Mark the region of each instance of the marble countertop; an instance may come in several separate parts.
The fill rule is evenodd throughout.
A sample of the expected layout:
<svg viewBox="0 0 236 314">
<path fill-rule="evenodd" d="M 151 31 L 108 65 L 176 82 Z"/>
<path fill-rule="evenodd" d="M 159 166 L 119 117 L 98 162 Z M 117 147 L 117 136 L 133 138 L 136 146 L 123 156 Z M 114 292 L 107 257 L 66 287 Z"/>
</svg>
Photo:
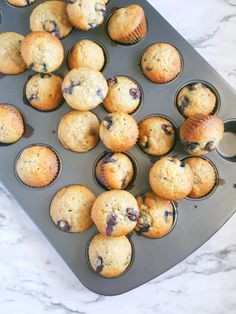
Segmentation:
<svg viewBox="0 0 236 314">
<path fill-rule="evenodd" d="M 130 313 L 143 314 L 155 313 L 162 314 L 174 312 L 176 314 L 186 313 L 191 314 L 236 314 L 236 214 L 204 245 L 184 261 L 163 275 L 126 294 L 114 297 L 107 297 L 96 295 L 85 288 L 77 279 L 13 198 L 0 184 L 0 313 L 23 314 L 33 313 L 38 314 L 100 313 L 107 314 Z M 187 0 L 148 0 L 197 50 L 229 83 L 236 90 L 236 0 Z"/>
</svg>

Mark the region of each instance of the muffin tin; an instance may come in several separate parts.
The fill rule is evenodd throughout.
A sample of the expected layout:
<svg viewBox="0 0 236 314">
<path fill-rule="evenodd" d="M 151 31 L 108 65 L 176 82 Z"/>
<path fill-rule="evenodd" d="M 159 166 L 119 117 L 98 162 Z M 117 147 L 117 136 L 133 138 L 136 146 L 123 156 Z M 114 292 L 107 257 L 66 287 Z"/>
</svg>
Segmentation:
<svg viewBox="0 0 236 314">
<path fill-rule="evenodd" d="M 158 276 L 172 267 L 192 253 L 211 237 L 230 217 L 234 213 L 236 206 L 236 157 L 227 154 L 227 146 L 222 150 L 211 152 L 207 156 L 217 168 L 219 178 L 217 187 L 209 196 L 199 200 L 195 200 L 187 198 L 177 203 L 178 220 L 170 233 L 161 239 L 151 240 L 138 235 L 134 232 L 129 236 L 134 248 L 132 263 L 129 268 L 122 276 L 112 279 L 106 279 L 99 276 L 92 271 L 87 262 L 87 245 L 90 239 L 96 231 L 94 226 L 84 233 L 72 234 L 60 231 L 52 222 L 49 215 L 49 205 L 54 194 L 59 188 L 71 184 L 83 184 L 87 186 L 98 195 L 104 191 L 94 180 L 94 166 L 97 160 L 106 149 L 101 142 L 93 149 L 86 153 L 74 153 L 63 148 L 57 138 L 56 131 L 60 118 L 71 109 L 65 104 L 53 112 L 40 112 L 25 104 L 23 93 L 24 85 L 32 71 L 27 71 L 17 76 L 0 76 L 0 102 L 12 104 L 18 107 L 22 113 L 26 124 L 26 135 L 14 145 L 0 145 L 0 178 L 5 185 L 12 193 L 35 223 L 83 284 L 91 290 L 97 293 L 107 295 L 115 295 L 123 293 L 140 285 Z M 113 0 L 107 6 L 108 16 L 104 24 L 96 29 L 86 32 L 74 30 L 62 42 L 66 53 L 70 48 L 72 43 L 83 38 L 93 39 L 105 49 L 107 57 L 106 64 L 103 73 L 107 79 L 117 75 L 125 75 L 135 79 L 140 85 L 143 91 L 142 105 L 133 115 L 138 122 L 148 115 L 155 115 L 162 114 L 170 118 L 179 127 L 184 120 L 177 110 L 175 102 L 177 93 L 181 87 L 193 81 L 204 81 L 216 91 L 219 106 L 218 115 L 225 123 L 225 128 L 228 133 L 236 135 L 236 110 L 234 104 L 236 100 L 235 93 L 226 83 L 186 41 L 144 0 L 136 0 L 135 2 L 144 8 L 148 23 L 148 30 L 144 39 L 138 43 L 130 46 L 119 45 L 111 41 L 106 32 L 106 22 L 113 8 L 125 6 L 134 2 L 133 0 Z M 24 147 L 38 143 L 46 144 L 55 149 L 61 161 L 61 172 L 60 177 L 47 187 L 40 189 L 34 189 L 26 187 L 16 178 L 14 166 L 18 154 Z M 141 72 L 139 62 L 143 52 L 152 42 L 168 42 L 177 48 L 182 58 L 182 71 L 175 80 L 166 84 L 155 84 L 146 79 Z M 38 1 L 27 8 L 15 8 L 2 1 L 0 11 L 0 32 L 13 31 L 26 35 L 29 31 L 29 17 L 33 8 L 43 1 Z M 156 159 L 145 154 L 136 146 L 129 151 L 137 163 L 138 175 L 134 185 L 129 190 L 134 196 L 148 189 L 147 174 L 152 164 Z M 183 157 L 187 156 L 178 140 L 176 145 L 169 155 Z M 102 120 L 106 113 L 101 106 L 92 111 Z M 68 72 L 65 56 L 64 62 L 58 73 L 63 76 Z M 230 142 L 229 147 L 236 143 Z"/>
</svg>

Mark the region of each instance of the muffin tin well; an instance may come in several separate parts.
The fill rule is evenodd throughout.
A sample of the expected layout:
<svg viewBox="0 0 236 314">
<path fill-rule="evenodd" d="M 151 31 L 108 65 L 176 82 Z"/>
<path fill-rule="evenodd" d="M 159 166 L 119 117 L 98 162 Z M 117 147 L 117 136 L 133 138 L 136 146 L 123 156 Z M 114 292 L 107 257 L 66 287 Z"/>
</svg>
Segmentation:
<svg viewBox="0 0 236 314">
<path fill-rule="evenodd" d="M 87 247 L 89 240 L 96 232 L 95 225 L 85 232 L 75 234 L 63 232 L 56 227 L 49 215 L 49 208 L 52 197 L 61 187 L 73 184 L 81 184 L 86 186 L 98 195 L 104 191 L 94 180 L 94 165 L 106 150 L 101 141 L 91 150 L 85 153 L 76 153 L 63 148 L 57 137 L 57 129 L 60 118 L 72 109 L 64 102 L 57 110 L 50 112 L 40 112 L 23 102 L 24 84 L 33 73 L 31 69 L 19 75 L 2 75 L 0 82 L 1 103 L 13 104 L 22 111 L 28 134 L 12 145 L 0 146 L 0 178 L 35 223 L 83 284 L 96 293 L 108 295 L 116 295 L 132 289 L 158 276 L 172 267 L 192 253 L 211 237 L 230 217 L 234 213 L 236 206 L 235 194 L 236 176 L 236 155 L 230 155 L 224 147 L 210 153 L 206 156 L 217 168 L 219 182 L 209 196 L 198 200 L 185 198 L 176 204 L 176 219 L 171 231 L 163 238 L 152 240 L 139 235 L 135 231 L 129 236 L 134 252 L 131 264 L 122 276 L 110 279 L 103 278 L 92 271 L 87 260 Z M 217 114 L 224 122 L 226 139 L 228 134 L 236 135 L 236 110 L 234 105 L 236 98 L 234 92 L 225 82 L 187 42 L 144 0 L 134 1 L 143 7 L 148 24 L 147 34 L 141 41 L 133 45 L 122 45 L 112 41 L 106 33 L 106 23 L 113 8 L 126 6 L 135 2 L 132 0 L 111 0 L 107 6 L 107 18 L 102 25 L 85 33 L 75 29 L 62 40 L 65 52 L 64 63 L 58 71 L 63 78 L 68 72 L 66 53 L 75 42 L 84 39 L 94 40 L 104 49 L 106 56 L 106 64 L 102 72 L 106 79 L 119 75 L 127 76 L 138 82 L 142 89 L 142 104 L 133 116 L 137 122 L 151 115 L 162 115 L 171 121 L 178 129 L 184 120 L 176 108 L 176 96 L 180 89 L 191 82 L 200 81 L 207 83 L 218 98 L 218 109 Z M 15 174 L 15 161 L 19 152 L 26 147 L 39 143 L 47 145 L 56 152 L 61 161 L 60 174 L 52 184 L 40 189 L 27 187 L 18 180 Z M 182 63 L 182 70 L 175 79 L 165 84 L 154 84 L 143 76 L 140 66 L 140 58 L 147 47 L 156 42 L 165 42 L 174 46 L 180 52 Z M 11 6 L 3 1 L 1 7 L 4 17 L 1 24 L 1 9 L 0 16 L 1 32 L 13 31 L 25 35 L 29 32 L 29 17 L 32 11 L 43 0 L 38 0 L 31 5 L 20 9 Z M 137 176 L 128 190 L 135 196 L 149 189 L 147 178 L 149 170 L 157 158 L 144 154 L 136 144 L 127 154 L 135 162 Z M 178 139 L 169 155 L 184 158 L 186 154 Z M 101 105 L 91 111 L 102 121 L 107 113 Z M 224 199 L 224 207 L 222 211 L 222 199 Z"/>
</svg>

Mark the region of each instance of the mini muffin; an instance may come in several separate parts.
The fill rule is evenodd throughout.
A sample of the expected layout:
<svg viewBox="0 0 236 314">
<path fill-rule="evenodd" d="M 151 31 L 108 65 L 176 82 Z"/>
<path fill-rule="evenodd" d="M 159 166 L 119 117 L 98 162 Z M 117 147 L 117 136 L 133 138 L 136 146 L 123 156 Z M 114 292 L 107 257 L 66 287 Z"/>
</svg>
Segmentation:
<svg viewBox="0 0 236 314">
<path fill-rule="evenodd" d="M 25 7 L 29 5 L 30 5 L 36 1 L 37 0 L 7 0 L 8 3 L 14 6 L 19 7 Z"/>
<path fill-rule="evenodd" d="M 46 1 L 42 3 L 35 7 L 31 14 L 30 19 L 30 28 L 32 32 L 39 31 L 46 31 L 59 38 L 63 38 L 68 35 L 72 31 L 72 27 L 69 20 L 66 9 L 66 4 L 61 1 L 57 1 Z"/>
<path fill-rule="evenodd" d="M 103 23 L 105 15 L 106 15 L 106 7 L 104 1 L 105 0 L 69 0 L 69 2 L 67 6 L 67 11 L 70 21 L 72 25 L 81 30 L 85 31 L 96 28 L 98 26 Z"/>
<path fill-rule="evenodd" d="M 26 85 L 26 97 L 29 103 L 35 108 L 41 111 L 49 111 L 57 109 L 63 101 L 62 90 L 62 80 L 59 76 L 52 74 L 43 74 L 39 73 L 41 74 L 36 74 L 30 78 Z"/>
<path fill-rule="evenodd" d="M 146 153 L 150 155 L 157 156 L 161 156 L 166 154 L 171 151 L 171 150 L 175 144 L 176 133 L 175 126 L 167 119 L 161 116 L 151 116 L 142 120 L 139 124 L 139 135 L 138 144 L 142 150 Z"/>
<path fill-rule="evenodd" d="M 67 60 L 69 69 L 71 69 L 79 67 L 88 67 L 96 70 L 101 71 L 104 66 L 105 60 L 104 52 L 100 45 L 91 40 L 86 39 L 82 39 L 74 44 L 71 50 L 69 51 Z"/>
<path fill-rule="evenodd" d="M 163 157 L 154 164 L 150 170 L 149 175 L 149 181 L 151 188 L 156 195 L 161 198 L 169 200 L 179 200 L 187 196 L 191 191 L 193 186 L 194 180 L 194 176 L 190 166 L 181 161 L 177 158 Z"/>
<path fill-rule="evenodd" d="M 118 9 L 114 12 L 108 22 L 107 29 L 109 35 L 111 39 L 117 42 L 125 44 L 134 44 L 142 39 L 145 35 L 147 30 L 146 21 L 144 10 L 140 6 L 135 4 L 131 4 L 126 7 Z"/>
<path fill-rule="evenodd" d="M 95 172 L 96 174 L 96 178 L 100 185 L 105 188 L 110 190 L 113 189 L 124 189 L 128 186 L 132 179 L 134 175 L 134 170 L 133 165 L 128 156 L 122 153 L 108 153 L 97 163 Z"/>
<path fill-rule="evenodd" d="M 23 59 L 26 63 L 28 68 L 30 68 L 36 72 L 45 73 L 53 72 L 60 67 L 63 61 L 64 57 L 64 49 L 60 41 L 57 37 L 53 35 L 43 31 L 42 32 L 32 32 L 28 34 L 22 42 L 21 49 L 21 54 Z"/>
<path fill-rule="evenodd" d="M 146 78 L 155 83 L 161 84 L 166 83 L 171 81 L 178 76 L 181 70 L 181 58 L 179 53 L 176 48 L 169 44 L 165 43 L 155 43 L 148 47 L 143 54 L 141 60 L 141 67 L 142 71 Z"/>
<path fill-rule="evenodd" d="M 194 176 L 194 184 L 192 190 L 188 196 L 192 198 L 199 198 L 203 197 L 212 191 L 216 183 L 216 172 L 214 168 L 211 163 L 207 160 L 201 157 L 189 157 L 185 159 L 184 158 L 185 165 L 186 164 L 190 166 L 193 172 Z"/>
<path fill-rule="evenodd" d="M 170 201 L 162 199 L 158 197 L 152 192 L 147 192 L 138 196 L 137 200 L 139 208 L 139 216 L 137 224 L 135 230 L 140 233 L 144 236 L 150 238 L 160 238 L 164 236 L 169 233 L 172 228 L 174 221 L 175 216 L 175 212 L 172 204 Z"/>
<path fill-rule="evenodd" d="M 82 67 L 80 68 L 76 68 L 67 73 L 63 81 L 62 87 L 63 95 L 65 99 L 69 106 L 76 110 L 85 111 L 90 110 L 94 108 L 100 104 L 107 95 L 108 88 L 106 80 L 103 75 L 99 71 L 86 67 Z"/>
<path fill-rule="evenodd" d="M 2 32 L 4 33 L 0 33 L 0 73 L 7 74 L 17 74 L 22 72 L 26 70 L 26 65 L 21 56 L 20 51 L 21 43 L 24 39 L 24 36 L 21 35 L 17 33 L 11 32 Z"/>
<path fill-rule="evenodd" d="M 133 195 L 126 191 L 120 190 L 114 190 L 105 192 L 98 196 L 96 200 L 93 205 L 92 210 L 91 216 L 100 233 L 105 235 L 117 237 L 118 236 L 126 235 L 134 229 L 136 225 L 139 213 L 137 202 Z"/>
<path fill-rule="evenodd" d="M 14 107 L 9 105 L 4 104 L 0 104 L 0 143 L 6 144 L 10 144 L 15 142 L 19 140 L 22 136 L 24 132 L 24 122 L 22 116 L 18 110 Z"/>
<path fill-rule="evenodd" d="M 51 149 L 45 146 L 39 145 L 35 145 L 33 146 L 27 147 L 23 149 L 18 158 L 16 164 L 16 172 L 19 178 L 24 184 L 34 188 L 41 188 L 46 186 L 53 182 L 57 176 L 59 171 L 59 165 L 58 158 L 55 152 Z"/>
<path fill-rule="evenodd" d="M 92 225 L 91 212 L 92 206 L 96 198 L 94 194 L 86 187 L 81 185 L 71 185 L 62 188 L 54 195 L 50 205 L 50 215 L 53 221 L 59 229 L 63 231 L 70 232 L 81 232 L 86 230 Z"/>
<path fill-rule="evenodd" d="M 142 94 L 139 86 L 131 79 L 127 77 L 123 76 L 117 76 L 107 80 L 108 84 L 108 93 L 106 97 L 103 102 L 103 105 L 108 112 L 120 112 L 131 113 L 137 109 L 141 102 Z"/>
<path fill-rule="evenodd" d="M 198 156 L 199 155 L 203 155 L 208 153 L 216 149 L 220 142 L 223 138 L 224 131 L 224 127 L 223 123 L 219 117 L 215 116 L 208 116 L 200 114 L 196 114 L 186 119 L 180 128 L 180 138 L 184 146 L 184 148 L 189 154 Z"/>
<path fill-rule="evenodd" d="M 136 143 L 138 136 L 138 127 L 135 119 L 131 116 L 125 113 L 118 112 L 116 113 L 112 113 L 106 116 L 102 122 L 100 126 L 99 134 L 101 139 L 103 143 L 107 148 L 117 152 L 119 152 L 130 149 Z"/>
<path fill-rule="evenodd" d="M 64 115 L 61 119 L 59 123 L 58 130 L 58 138 L 63 146 L 66 148 L 76 152 L 85 152 L 90 150 L 95 147 L 99 140 L 99 122 L 95 114 L 91 112 L 87 111 L 83 112 L 76 111 L 72 111 Z"/>
<path fill-rule="evenodd" d="M 92 268 L 96 273 L 109 278 L 115 277 L 120 275 L 126 270 L 129 265 L 131 261 L 132 255 L 132 248 L 129 240 L 124 236 L 113 238 L 115 237 L 110 237 L 97 233 L 89 243 L 88 252 L 88 256 L 89 262 Z"/>
<path fill-rule="evenodd" d="M 214 93 L 205 85 L 202 83 L 193 83 L 195 84 L 190 84 L 181 89 L 177 97 L 177 108 L 181 114 L 185 117 L 189 117 L 195 114 L 201 114 L 208 115 L 212 114 L 216 106 L 216 97 Z"/>
</svg>

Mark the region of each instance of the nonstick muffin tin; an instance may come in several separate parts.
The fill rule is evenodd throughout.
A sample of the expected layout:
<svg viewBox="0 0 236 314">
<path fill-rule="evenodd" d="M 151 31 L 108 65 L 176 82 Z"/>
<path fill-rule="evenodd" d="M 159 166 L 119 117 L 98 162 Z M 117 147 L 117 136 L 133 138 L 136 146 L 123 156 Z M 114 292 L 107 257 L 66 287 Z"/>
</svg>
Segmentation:
<svg viewBox="0 0 236 314">
<path fill-rule="evenodd" d="M 177 209 L 175 224 L 170 233 L 161 239 L 150 240 L 133 232 L 129 237 L 134 249 L 131 264 L 127 271 L 120 277 L 112 279 L 103 278 L 92 271 L 87 261 L 87 245 L 90 239 L 96 232 L 95 225 L 84 233 L 71 234 L 59 230 L 50 219 L 49 212 L 50 201 L 57 190 L 64 186 L 72 184 L 83 184 L 87 186 L 97 195 L 104 191 L 97 183 L 94 177 L 94 164 L 106 149 L 101 142 L 93 149 L 86 153 L 75 153 L 63 148 L 57 139 L 57 128 L 60 118 L 67 112 L 71 110 L 65 103 L 58 109 L 52 112 L 40 112 L 27 105 L 24 100 L 23 93 L 24 86 L 32 71 L 28 71 L 16 76 L 1 76 L 0 85 L 0 102 L 16 105 L 22 113 L 25 120 L 26 130 L 25 136 L 13 145 L 0 145 L 0 179 L 11 192 L 83 284 L 91 290 L 97 293 L 107 295 L 116 295 L 134 288 L 152 279 L 166 271 L 191 254 L 212 236 L 230 217 L 234 213 L 236 206 L 236 157 L 227 156 L 227 152 L 211 152 L 207 156 L 217 169 L 218 175 L 217 186 L 209 196 L 199 200 L 194 200 L 187 198 L 175 204 Z M 113 0 L 108 3 L 106 21 L 96 29 L 85 32 L 74 30 L 62 42 L 67 53 L 72 44 L 81 38 L 88 38 L 96 41 L 104 48 L 106 56 L 106 64 L 103 70 L 103 74 L 107 79 L 117 75 L 124 75 L 135 79 L 141 86 L 143 93 L 141 106 L 133 115 L 138 122 L 148 115 L 156 115 L 161 114 L 169 118 L 178 128 L 184 120 L 176 108 L 175 104 L 176 96 L 180 88 L 188 83 L 201 81 L 205 82 L 216 91 L 218 109 L 217 114 L 225 123 L 225 130 L 229 133 L 236 134 L 236 122 L 235 93 L 226 83 L 184 39 L 144 0 Z M 58 153 L 60 163 L 60 175 L 54 182 L 44 189 L 33 189 L 25 186 L 16 178 L 14 166 L 17 156 L 24 147 L 39 143 L 49 145 Z M 153 42 L 168 42 L 177 48 L 182 58 L 182 70 L 176 79 L 169 83 L 160 85 L 152 83 L 143 76 L 139 64 L 142 53 Z M 127 46 L 116 44 L 107 36 L 106 25 L 110 13 L 115 8 L 125 6 L 131 3 L 137 3 L 144 8 L 148 24 L 148 30 L 144 39 L 135 45 Z M 33 8 L 43 1 L 38 1 L 29 7 L 23 8 L 15 8 L 2 1 L 1 5 L 0 32 L 13 31 L 26 35 L 29 31 L 29 17 Z M 152 164 L 157 158 L 151 158 L 136 146 L 127 153 L 132 157 L 137 173 L 137 177 L 129 187 L 128 191 L 135 195 L 149 189 L 147 178 L 148 172 Z M 176 145 L 169 155 L 182 158 L 187 156 L 178 140 Z M 101 105 L 93 111 L 101 121 L 106 113 Z M 68 72 L 66 57 L 64 63 L 57 73 L 63 76 Z"/>
</svg>

